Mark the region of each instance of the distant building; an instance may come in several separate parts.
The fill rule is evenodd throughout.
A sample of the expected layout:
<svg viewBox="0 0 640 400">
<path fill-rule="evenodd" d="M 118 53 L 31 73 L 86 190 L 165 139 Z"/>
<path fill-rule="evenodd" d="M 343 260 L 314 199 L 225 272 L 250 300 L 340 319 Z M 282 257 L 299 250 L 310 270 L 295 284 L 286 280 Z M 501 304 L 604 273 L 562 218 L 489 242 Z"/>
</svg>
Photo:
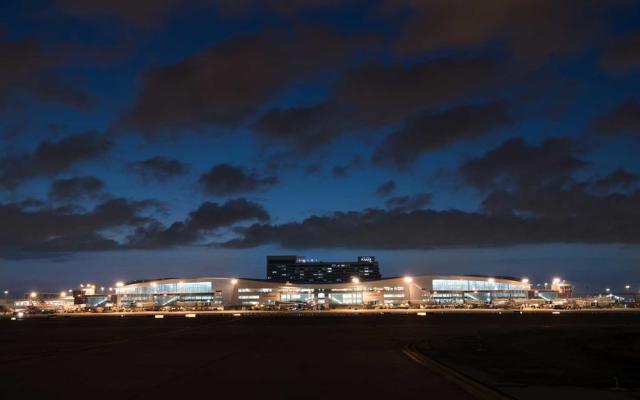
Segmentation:
<svg viewBox="0 0 640 400">
<path fill-rule="evenodd" d="M 303 283 L 345 283 L 350 282 L 355 278 L 361 281 L 379 280 L 381 277 L 378 263 L 373 256 L 362 256 L 358 257 L 357 261 L 346 261 L 326 262 L 293 255 L 286 255 L 284 256 L 267 256 L 267 280 L 278 282 Z"/>
</svg>

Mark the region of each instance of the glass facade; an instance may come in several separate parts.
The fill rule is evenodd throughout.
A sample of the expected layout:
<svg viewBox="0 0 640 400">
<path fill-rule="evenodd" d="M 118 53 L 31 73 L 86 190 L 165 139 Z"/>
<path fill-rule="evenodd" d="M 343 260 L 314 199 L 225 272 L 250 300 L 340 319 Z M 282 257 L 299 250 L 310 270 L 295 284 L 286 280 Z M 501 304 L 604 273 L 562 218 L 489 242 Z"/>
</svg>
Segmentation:
<svg viewBox="0 0 640 400">
<path fill-rule="evenodd" d="M 361 291 L 355 292 L 331 293 L 328 294 L 330 304 L 337 305 L 354 305 L 363 303 L 363 296 Z"/>
<path fill-rule="evenodd" d="M 151 284 L 147 286 L 129 287 L 124 287 L 116 289 L 118 294 L 146 294 L 169 293 L 208 293 L 212 292 L 212 286 L 211 282 L 179 282 L 173 283 Z"/>
<path fill-rule="evenodd" d="M 528 290 L 528 284 L 512 284 L 486 280 L 446 279 L 432 279 L 432 286 L 434 291 L 472 291 L 476 290 L 481 291 L 495 291 Z"/>
</svg>

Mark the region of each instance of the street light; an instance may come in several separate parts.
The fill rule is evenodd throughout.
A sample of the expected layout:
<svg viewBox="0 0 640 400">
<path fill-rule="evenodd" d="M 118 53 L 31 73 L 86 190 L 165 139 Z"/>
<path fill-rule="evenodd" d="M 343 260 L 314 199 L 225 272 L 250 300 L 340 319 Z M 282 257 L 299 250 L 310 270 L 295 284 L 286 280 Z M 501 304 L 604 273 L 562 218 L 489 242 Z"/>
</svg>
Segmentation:
<svg viewBox="0 0 640 400">
<path fill-rule="evenodd" d="M 30 297 L 33 299 L 35 299 L 37 296 L 37 292 L 34 291 L 30 293 Z"/>
<path fill-rule="evenodd" d="M 522 283 L 527 284 L 529 283 L 529 279 L 527 278 L 523 278 L 522 281 Z"/>
<path fill-rule="evenodd" d="M 352 277 L 351 281 L 353 282 L 351 283 L 358 284 L 360 283 L 360 279 L 357 277 Z"/>
<path fill-rule="evenodd" d="M 60 293 L 60 297 L 62 297 L 62 298 L 66 297 L 66 293 L 65 291 L 61 291 Z"/>
<path fill-rule="evenodd" d="M 115 286 L 118 287 L 122 287 L 124 286 L 124 282 L 120 281 L 116 282 Z"/>
<path fill-rule="evenodd" d="M 625 285 L 625 289 L 628 291 L 630 289 L 630 285 Z"/>
<path fill-rule="evenodd" d="M 232 284 L 234 285 L 238 283 L 238 279 L 234 278 L 232 279 L 231 280 L 231 284 Z"/>
<path fill-rule="evenodd" d="M 404 278 L 404 282 L 407 283 L 407 284 L 412 283 L 413 279 L 411 276 L 405 276 Z"/>
</svg>

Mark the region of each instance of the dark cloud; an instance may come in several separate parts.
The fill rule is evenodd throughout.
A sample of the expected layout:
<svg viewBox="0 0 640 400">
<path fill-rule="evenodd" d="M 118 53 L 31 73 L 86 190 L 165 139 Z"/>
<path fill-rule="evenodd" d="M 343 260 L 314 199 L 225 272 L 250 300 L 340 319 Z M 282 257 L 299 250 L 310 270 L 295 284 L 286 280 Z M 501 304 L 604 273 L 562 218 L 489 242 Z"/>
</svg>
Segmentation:
<svg viewBox="0 0 640 400">
<path fill-rule="evenodd" d="M 188 170 L 187 165 L 181 161 L 160 156 L 156 156 L 145 160 L 133 162 L 129 162 L 126 167 L 127 170 L 138 174 L 146 180 L 155 180 L 161 182 L 166 181 L 177 176 L 185 174 Z"/>
<path fill-rule="evenodd" d="M 601 135 L 614 136 L 612 135 L 640 134 L 640 105 L 637 101 L 632 99 L 625 102 L 613 109 L 596 118 L 592 123 L 592 127 L 595 132 Z"/>
<path fill-rule="evenodd" d="M 363 45 L 363 39 L 359 37 L 343 36 L 327 29 L 301 28 L 292 32 L 272 30 L 249 36 L 234 37 L 215 47 L 195 55 L 175 65 L 151 71 L 145 74 L 141 91 L 133 107 L 122 119 L 122 126 L 149 136 L 162 134 L 177 128 L 203 128 L 211 124 L 236 124 L 256 112 L 261 105 L 299 79 L 315 75 L 345 62 L 355 50 Z"/>
<path fill-rule="evenodd" d="M 4 254 L 11 252 L 27 251 L 73 251 L 81 249 L 88 250 L 103 250 L 111 240 L 103 236 L 103 231 L 110 229 L 139 226 L 153 220 L 144 214 L 151 209 L 157 209 L 159 203 L 149 200 L 137 201 L 120 198 L 114 198 L 99 204 L 92 211 L 85 211 L 76 207 L 64 207 L 50 208 L 42 206 L 30 207 L 21 203 L 10 203 L 0 204 L 0 218 L 3 222 L 0 226 L 0 252 Z M 92 243 L 98 247 L 91 247 L 88 243 Z"/>
<path fill-rule="evenodd" d="M 378 186 L 375 190 L 375 194 L 382 196 L 386 196 L 390 194 L 395 191 L 397 186 L 395 180 L 391 179 L 387 181 Z"/>
<path fill-rule="evenodd" d="M 489 57 L 478 57 L 470 58 L 451 57 L 426 61 L 412 65 L 394 64 L 389 65 L 367 64 L 353 69 L 339 76 L 330 96 L 325 102 L 309 107 L 276 108 L 266 113 L 252 126 L 255 132 L 278 142 L 288 143 L 302 151 L 307 151 L 330 142 L 346 132 L 362 130 L 369 131 L 387 124 L 399 121 L 420 111 L 433 109 L 473 94 L 499 81 L 504 81 L 506 72 L 501 64 Z"/>
<path fill-rule="evenodd" d="M 31 96 L 39 100 L 58 102 L 81 109 L 91 108 L 95 103 L 95 99 L 87 94 L 76 89 L 72 86 L 64 83 L 61 77 L 54 72 L 56 65 L 59 61 L 45 51 L 37 40 L 31 39 L 12 41 L 0 34 L 0 54 L 2 54 L 2 61 L 0 65 L 0 108 L 24 95 Z"/>
<path fill-rule="evenodd" d="M 270 217 L 266 210 L 258 204 L 242 198 L 228 201 L 222 204 L 207 202 L 203 203 L 199 208 L 190 213 L 188 218 L 184 221 L 176 222 L 166 228 L 159 223 L 155 223 L 148 226 L 137 228 L 134 234 L 127 239 L 128 246 L 135 248 L 160 248 L 193 243 L 203 239 L 209 233 L 218 229 L 246 221 L 259 221 L 264 222 L 269 221 Z"/>
<path fill-rule="evenodd" d="M 68 170 L 77 163 L 105 155 L 110 149 L 111 143 L 105 136 L 92 133 L 85 133 L 66 137 L 56 142 L 42 141 L 32 153 L 12 154 L 0 157 L 0 188 L 13 188 L 30 179 L 42 176 L 53 176 L 61 172 Z"/>
<path fill-rule="evenodd" d="M 511 123 L 512 119 L 505 103 L 500 102 L 483 105 L 469 105 L 457 107 L 437 113 L 427 112 L 407 122 L 404 127 L 389 136 L 374 153 L 373 161 L 380 164 L 391 164 L 402 169 L 418 159 L 421 155 L 459 141 L 476 138 L 486 134 L 491 131 Z"/>
<path fill-rule="evenodd" d="M 176 0 L 138 0 L 134 1 L 120 0 L 57 0 L 56 3 L 60 10 L 65 14 L 85 19 L 108 17 L 118 18 L 130 24 L 145 27 L 155 27 L 159 25 L 167 19 L 174 13 L 181 10 L 178 6 L 180 2 Z M 197 0 L 189 3 L 198 3 Z"/>
<path fill-rule="evenodd" d="M 341 133 L 341 124 L 338 113 L 325 103 L 317 106 L 285 108 L 275 108 L 262 115 L 251 127 L 254 132 L 268 139 L 278 142 L 292 144 L 296 149 L 305 153 L 320 146 L 327 144 Z"/>
<path fill-rule="evenodd" d="M 58 200 L 75 200 L 90 197 L 95 197 L 101 193 L 105 186 L 104 181 L 92 176 L 85 176 L 83 177 L 77 177 L 66 179 L 59 179 L 52 182 L 49 192 L 49 196 Z"/>
<path fill-rule="evenodd" d="M 568 0 L 526 0 L 514 2 L 497 0 L 483 1 L 482 7 L 470 7 L 465 0 L 403 1 L 388 1 L 389 8 L 396 9 L 410 10 L 402 33 L 396 43 L 396 50 L 402 54 L 418 54 L 430 51 L 450 49 L 471 49 L 495 43 L 500 43 L 506 46 L 521 62 L 529 64 L 540 64 L 550 56 L 564 55 L 590 46 L 594 38 L 602 34 L 612 9 L 623 5 L 625 1 L 601 2 L 582 2 L 578 5 Z"/>
<path fill-rule="evenodd" d="M 572 143 L 568 139 L 562 138 L 547 139 L 539 145 L 529 145 L 520 138 L 514 138 L 504 142 L 498 147 L 488 152 L 482 157 L 469 160 L 460 167 L 459 171 L 468 184 L 484 191 L 496 188 L 501 189 L 530 186 L 538 186 L 549 183 L 560 184 L 571 180 L 571 174 L 580 168 L 585 166 L 586 162 L 577 158 L 573 153 Z"/>
<path fill-rule="evenodd" d="M 590 188 L 598 192 L 602 192 L 607 193 L 613 190 L 621 191 L 622 190 L 626 190 L 637 186 L 640 182 L 640 175 L 629 172 L 621 168 L 619 168 L 602 178 L 595 180 L 590 184 Z"/>
<path fill-rule="evenodd" d="M 575 226 L 587 230 L 587 225 L 594 224 L 593 230 L 605 230 L 609 228 L 615 231 L 624 227 L 628 227 L 640 220 L 640 214 L 637 210 L 640 199 L 640 192 L 634 192 L 630 194 L 614 193 L 599 195 L 590 192 L 580 185 L 574 185 L 564 188 L 552 185 L 527 188 L 522 188 L 515 191 L 498 191 L 490 193 L 483 203 L 483 208 L 493 214 L 513 214 L 533 218 L 557 220 L 562 220 Z"/>
<path fill-rule="evenodd" d="M 616 39 L 613 45 L 604 52 L 601 61 L 605 69 L 606 69 L 612 72 L 626 72 L 640 69 L 640 33 L 635 32 L 624 37 Z"/>
<path fill-rule="evenodd" d="M 236 229 L 240 237 L 221 244 L 226 247 L 240 248 L 274 244 L 287 248 L 354 248 L 421 249 L 462 246 L 468 247 L 544 243 L 640 243 L 640 234 L 636 228 L 640 222 L 640 190 L 626 194 L 611 191 L 598 194 L 591 191 L 594 181 L 559 185 L 543 181 L 529 186 L 521 186 L 511 191 L 505 190 L 491 191 L 484 201 L 482 211 L 476 212 L 423 210 L 431 198 L 427 193 L 394 198 L 387 201 L 388 210 L 368 209 L 363 211 L 337 212 L 323 216 L 314 215 L 302 221 L 278 225 L 266 224 L 254 224 L 247 228 Z M 619 173 L 610 175 L 610 180 L 618 182 Z"/>
<path fill-rule="evenodd" d="M 333 177 L 337 178 L 341 178 L 346 177 L 352 172 L 357 169 L 364 168 L 365 163 L 361 156 L 356 155 L 346 164 L 335 165 L 331 171 Z"/>
<path fill-rule="evenodd" d="M 193 243 L 203 239 L 211 232 L 246 221 L 268 222 L 270 217 L 266 210 L 258 204 L 241 198 L 228 201 L 222 204 L 205 202 L 197 209 L 191 212 L 185 220 L 176 222 L 166 228 L 149 214 L 161 210 L 158 202 L 150 200 L 137 201 L 120 198 L 114 198 L 101 203 L 92 210 L 87 211 L 75 206 L 51 208 L 40 202 L 35 203 L 27 202 L 0 204 L 0 219 L 4 222 L 0 226 L 0 257 L 24 256 L 59 252 L 100 251 L 120 249 L 161 248 Z M 134 230 L 123 240 L 118 240 L 118 231 Z"/>
<path fill-rule="evenodd" d="M 446 211 L 418 210 L 407 212 L 372 210 L 333 213 L 327 216 L 312 216 L 302 221 L 278 225 L 264 224 L 255 224 L 246 229 L 238 230 L 242 237 L 223 243 L 224 247 L 237 248 L 254 247 L 267 244 L 297 249 L 318 248 L 425 249 L 443 247 L 459 247 L 496 246 L 537 243 L 577 242 L 592 243 L 640 243 L 640 233 L 635 228 L 640 221 L 638 206 L 639 194 L 635 194 L 624 201 L 625 205 L 636 204 L 635 209 L 620 212 L 614 208 L 600 209 L 600 213 L 592 215 L 598 220 L 592 221 L 585 217 L 546 218 L 517 216 L 512 214 L 471 213 L 453 210 Z M 614 207 L 617 203 L 616 199 L 610 199 L 607 204 Z"/>
<path fill-rule="evenodd" d="M 275 176 L 260 176 L 257 172 L 228 164 L 219 164 L 212 167 L 208 172 L 201 175 L 199 179 L 199 183 L 208 194 L 217 195 L 228 195 L 232 194 L 253 192 L 265 190 L 278 183 L 278 178 Z"/>
<path fill-rule="evenodd" d="M 416 193 L 418 194 L 411 195 L 392 197 L 385 201 L 385 206 L 389 209 L 400 211 L 411 211 L 420 209 L 424 208 L 430 204 L 432 200 L 432 195 L 429 193 Z"/>
</svg>

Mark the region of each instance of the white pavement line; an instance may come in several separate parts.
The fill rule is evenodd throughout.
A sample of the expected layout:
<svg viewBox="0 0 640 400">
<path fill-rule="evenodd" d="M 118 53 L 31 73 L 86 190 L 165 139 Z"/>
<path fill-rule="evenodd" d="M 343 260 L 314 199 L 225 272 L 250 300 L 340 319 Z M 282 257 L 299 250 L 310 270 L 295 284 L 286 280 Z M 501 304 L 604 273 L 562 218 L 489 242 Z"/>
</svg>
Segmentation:
<svg viewBox="0 0 640 400">
<path fill-rule="evenodd" d="M 487 400 L 513 400 L 515 398 L 498 390 L 473 379 L 453 369 L 448 367 L 443 364 L 425 356 L 417 350 L 415 345 L 411 344 L 405 346 L 401 351 L 412 360 L 433 372 L 439 374 L 460 387 L 468 393 L 480 399 Z"/>
</svg>

